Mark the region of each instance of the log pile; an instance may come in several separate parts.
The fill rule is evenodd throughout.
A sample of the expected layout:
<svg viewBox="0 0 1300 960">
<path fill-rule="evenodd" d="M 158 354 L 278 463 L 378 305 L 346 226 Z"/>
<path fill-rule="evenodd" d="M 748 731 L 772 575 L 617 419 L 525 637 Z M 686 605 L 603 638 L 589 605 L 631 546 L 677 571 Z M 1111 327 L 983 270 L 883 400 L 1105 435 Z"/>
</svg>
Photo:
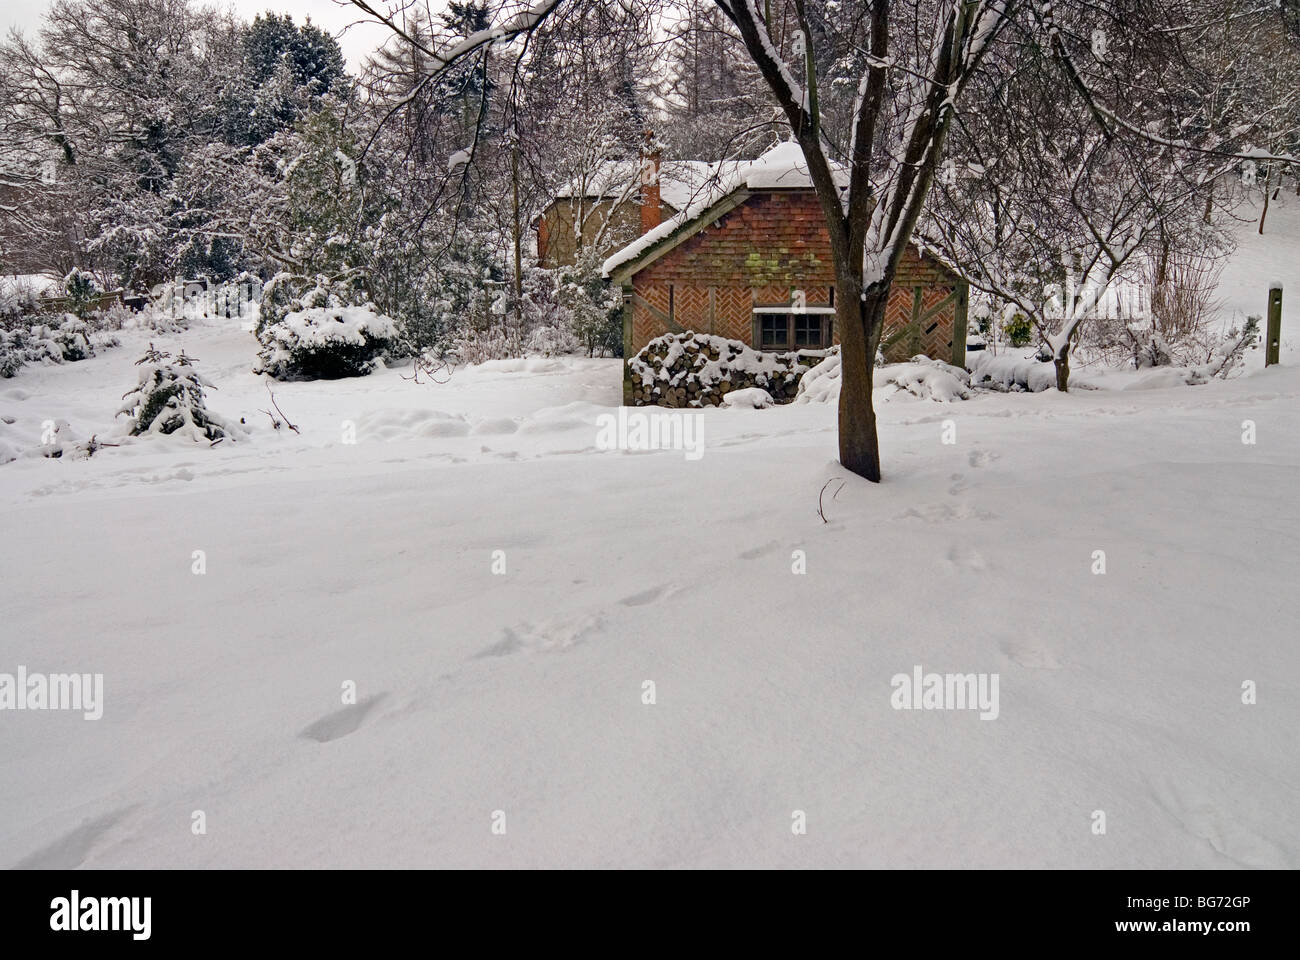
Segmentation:
<svg viewBox="0 0 1300 960">
<path fill-rule="evenodd" d="M 779 354 L 756 351 L 740 341 L 688 331 L 680 334 L 667 334 L 653 340 L 628 363 L 632 387 L 632 402 L 634 406 L 699 407 L 720 405 L 724 396 L 731 391 L 752 387 L 763 388 L 779 405 L 795 400 L 799 382 L 805 372 L 825 358 L 831 350 L 805 350 Z"/>
</svg>

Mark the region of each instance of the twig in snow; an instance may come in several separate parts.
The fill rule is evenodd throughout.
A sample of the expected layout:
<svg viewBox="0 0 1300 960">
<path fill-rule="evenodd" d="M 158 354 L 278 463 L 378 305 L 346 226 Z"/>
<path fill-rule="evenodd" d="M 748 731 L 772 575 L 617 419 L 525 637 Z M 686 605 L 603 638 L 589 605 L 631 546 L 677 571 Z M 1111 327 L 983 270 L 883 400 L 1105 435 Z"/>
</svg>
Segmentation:
<svg viewBox="0 0 1300 960">
<path fill-rule="evenodd" d="M 299 428 L 293 424 L 278 406 L 273 393 L 268 383 L 264 382 L 266 384 L 272 405 L 274 409 L 279 415 L 285 425 L 295 433 L 300 434 Z M 280 425 L 275 416 L 268 411 L 262 410 L 266 414 L 271 417 L 274 429 L 279 429 Z"/>
<path fill-rule="evenodd" d="M 422 372 L 432 383 L 443 384 L 448 382 L 455 368 L 445 360 L 435 360 L 431 358 L 420 356 L 413 361 L 413 372 L 411 376 L 402 375 L 403 379 L 420 384 L 419 376 Z"/>
<path fill-rule="evenodd" d="M 846 481 L 840 478 L 832 478 L 827 480 L 819 494 L 818 513 L 824 523 L 829 523 L 828 519 L 824 511 L 824 504 L 823 500 L 825 491 L 830 485 L 838 480 L 839 484 L 832 496 L 833 501 L 837 499 L 839 492 L 846 486 Z"/>
</svg>

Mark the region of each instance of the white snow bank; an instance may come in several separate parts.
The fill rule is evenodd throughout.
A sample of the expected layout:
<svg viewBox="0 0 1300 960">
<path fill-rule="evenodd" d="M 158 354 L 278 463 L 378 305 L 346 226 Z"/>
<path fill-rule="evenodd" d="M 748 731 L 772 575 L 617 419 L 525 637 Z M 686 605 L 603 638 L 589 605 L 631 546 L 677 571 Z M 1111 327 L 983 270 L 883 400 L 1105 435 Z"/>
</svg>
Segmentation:
<svg viewBox="0 0 1300 960">
<path fill-rule="evenodd" d="M 729 408 L 762 409 L 773 406 L 774 402 L 770 394 L 764 389 L 757 387 L 751 387 L 730 392 L 723 397 L 722 405 Z"/>
<path fill-rule="evenodd" d="M 360 418 L 356 423 L 356 438 L 358 442 L 373 440 L 393 441 L 417 437 L 430 438 L 467 436 L 470 431 L 470 426 L 465 417 L 433 409 L 403 409 L 384 408 L 372 412 Z"/>
<path fill-rule="evenodd" d="M 796 396 L 795 403 L 824 403 L 837 402 L 840 390 L 841 358 L 838 350 L 807 371 L 801 378 Z"/>
<path fill-rule="evenodd" d="M 534 374 L 563 372 L 569 368 L 564 359 L 557 358 L 528 357 L 524 358 L 510 358 L 489 360 L 462 368 L 461 375 L 515 374 L 520 373 Z"/>
<path fill-rule="evenodd" d="M 1239 703 L 1244 678 L 1300 676 L 1290 619 L 1296 511 L 1281 510 L 1300 459 L 1300 367 L 1285 365 L 1194 390 L 980 396 L 954 447 L 936 442 L 945 407 L 893 402 L 879 407 L 885 483 L 856 482 L 836 466 L 835 408 L 811 403 L 707 418 L 705 458 L 604 455 L 594 432 L 399 441 L 340 445 L 338 422 L 381 410 L 438 407 L 473 422 L 511 418 L 579 419 L 581 398 L 617 410 L 622 363 L 577 360 L 568 375 L 468 378 L 420 386 L 387 369 L 367 379 L 277 384 L 277 402 L 303 429 L 268 442 L 198 447 L 142 442 L 77 461 L 26 457 L 0 468 L 0 568 L 7 590 L 0 669 L 104 672 L 103 719 L 20 711 L 1 717 L 0 867 L 179 868 L 351 867 L 607 867 L 650 863 L 687 868 L 1166 866 L 1187 869 L 1300 866 L 1299 756 L 1278 733 L 1300 729 L 1300 702 L 1261 685 L 1258 705 Z M 43 420 L 65 417 L 85 436 L 106 435 L 145 333 L 127 331 L 128 347 L 76 364 L 33 367 L 17 387 L 0 380 L 0 415 L 26 444 L 39 439 Z M 222 404 L 269 435 L 266 384 L 249 371 L 250 338 L 231 323 L 189 332 L 185 344 L 217 376 Z M 969 712 L 894 709 L 890 677 L 914 669 L 1000 675 L 1001 715 L 988 723 Z M 765 597 L 796 611 L 815 611 L 816 643 L 792 642 L 791 628 L 754 629 Z M 198 842 L 176 819 L 217 795 L 222 827 Z M 1086 813 L 1101 804 L 1123 810 L 1124 844 L 1091 835 Z M 701 798 L 726 797 L 728 829 L 700 828 Z M 1241 445 L 1236 428 L 1247 415 L 1260 424 L 1261 444 Z M 789 810 L 807 810 L 809 834 L 791 842 Z M 488 815 L 500 806 L 509 818 L 509 838 L 492 835 Z M 445 816 L 410 817 L 415 796 L 429 798 Z M 792 548 L 808 549 L 807 576 L 791 576 Z M 1106 547 L 1110 576 L 1089 574 L 1096 547 Z M 864 542 L 874 558 L 872 590 L 862 590 Z M 207 552 L 208 576 L 191 575 L 192 549 Z M 644 679 L 657 683 L 658 706 L 640 702 Z M 358 704 L 339 702 L 344 680 L 357 682 Z M 488 564 L 498 548 L 509 565 L 496 577 Z M 123 589 L 123 569 L 151 592 Z M 44 602 L 57 571 L 58 603 Z"/>
<path fill-rule="evenodd" d="M 907 363 L 894 365 L 884 368 L 881 372 L 884 382 L 921 399 L 926 399 L 938 402 L 951 402 L 970 398 L 970 375 L 963 369 L 939 360 L 932 359 L 919 354 Z"/>
<path fill-rule="evenodd" d="M 969 382 L 972 386 L 987 386 L 1000 390 L 1039 392 L 1055 387 L 1056 381 L 1055 365 L 1050 362 L 1042 362 L 1032 357 L 1027 358 L 1014 354 L 994 355 L 984 350 L 970 356 L 971 371 Z"/>
<path fill-rule="evenodd" d="M 969 387 L 969 376 L 964 369 L 919 354 L 907 363 L 883 367 L 877 377 L 880 386 L 894 386 L 897 392 L 905 392 L 918 398 L 944 402 L 968 399 L 971 395 Z M 800 381 L 796 403 L 831 403 L 839 401 L 841 382 L 841 359 L 838 350 L 807 372 Z"/>
</svg>

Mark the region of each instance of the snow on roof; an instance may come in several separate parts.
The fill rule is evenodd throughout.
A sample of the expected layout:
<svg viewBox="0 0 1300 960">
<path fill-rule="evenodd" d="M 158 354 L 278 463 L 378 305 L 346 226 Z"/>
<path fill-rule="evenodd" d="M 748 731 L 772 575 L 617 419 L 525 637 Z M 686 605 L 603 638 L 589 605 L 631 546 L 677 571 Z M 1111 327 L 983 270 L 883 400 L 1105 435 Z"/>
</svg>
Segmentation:
<svg viewBox="0 0 1300 960">
<path fill-rule="evenodd" d="M 811 188 L 812 181 L 802 149 L 796 142 L 787 141 L 773 147 L 756 159 L 743 167 L 739 172 L 743 176 L 744 186 L 749 189 L 772 189 Z M 839 164 L 832 164 L 832 173 L 840 187 L 847 187 L 849 174 Z"/>
<path fill-rule="evenodd" d="M 557 190 L 555 197 L 561 199 L 579 196 L 590 198 L 617 198 L 638 180 L 641 161 L 637 160 L 604 161 L 585 181 L 577 177 Z M 705 161 L 669 160 L 660 164 L 660 198 L 675 209 L 680 210 L 689 204 L 696 193 L 706 186 L 717 170 L 719 165 Z"/>
<path fill-rule="evenodd" d="M 812 183 L 807 164 L 800 146 L 795 141 L 786 141 L 773 147 L 753 161 L 730 161 L 710 168 L 711 174 L 684 205 L 673 204 L 679 212 L 607 258 L 602 267 L 603 276 L 609 276 L 619 267 L 635 259 L 683 226 L 693 221 L 709 208 L 738 189 L 760 190 L 771 189 L 808 189 Z M 848 183 L 848 172 L 842 166 L 832 163 L 832 173 L 842 190 Z"/>
</svg>

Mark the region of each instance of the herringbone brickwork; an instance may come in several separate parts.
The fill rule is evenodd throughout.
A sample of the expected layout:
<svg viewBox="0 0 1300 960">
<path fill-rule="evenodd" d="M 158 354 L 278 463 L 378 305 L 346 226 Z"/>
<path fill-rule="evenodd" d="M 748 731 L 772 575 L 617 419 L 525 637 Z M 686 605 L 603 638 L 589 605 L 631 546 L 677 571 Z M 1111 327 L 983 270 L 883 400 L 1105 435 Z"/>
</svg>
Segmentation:
<svg viewBox="0 0 1300 960">
<path fill-rule="evenodd" d="M 796 291 L 802 291 L 808 306 L 828 306 L 834 279 L 828 237 L 819 204 L 811 190 L 757 192 L 740 205 L 633 276 L 633 291 L 655 310 L 633 300 L 631 316 L 633 351 L 639 351 L 652 339 L 678 328 L 714 334 L 758 346 L 752 342 L 753 307 L 793 304 Z M 910 246 L 899 266 L 888 305 L 881 347 L 891 363 L 921 353 L 944 359 L 950 358 L 956 305 L 952 295 L 960 281 L 945 266 Z"/>
</svg>

